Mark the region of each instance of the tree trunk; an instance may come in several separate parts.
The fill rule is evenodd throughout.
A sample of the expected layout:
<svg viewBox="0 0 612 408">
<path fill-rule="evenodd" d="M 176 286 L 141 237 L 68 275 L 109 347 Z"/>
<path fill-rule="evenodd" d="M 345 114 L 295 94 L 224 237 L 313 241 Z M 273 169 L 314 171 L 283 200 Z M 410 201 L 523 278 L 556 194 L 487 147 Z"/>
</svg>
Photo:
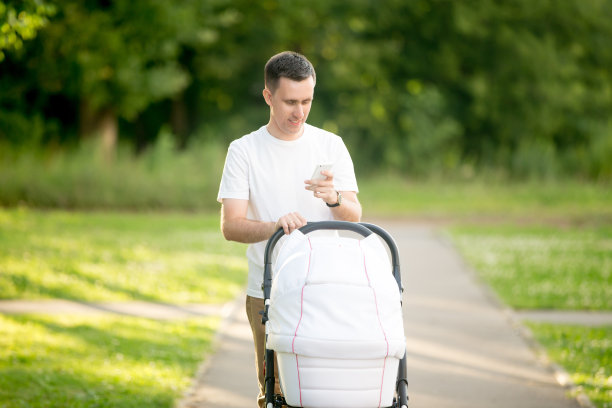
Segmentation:
<svg viewBox="0 0 612 408">
<path fill-rule="evenodd" d="M 114 161 L 116 151 L 118 136 L 118 120 L 116 114 L 111 110 L 109 109 L 102 112 L 99 119 L 99 125 L 101 141 L 102 154 L 105 161 L 108 162 Z"/>
<path fill-rule="evenodd" d="M 182 94 L 172 100 L 171 117 L 171 127 L 173 133 L 177 139 L 179 149 L 185 149 L 187 144 L 188 122 L 188 117 L 187 108 Z"/>
<path fill-rule="evenodd" d="M 80 107 L 79 128 L 79 132 L 82 139 L 91 138 L 96 139 L 100 154 L 105 162 L 111 162 L 114 160 L 118 137 L 118 120 L 117 116 L 113 110 L 109 108 L 101 110 L 93 110 L 87 101 L 82 101 Z"/>
</svg>

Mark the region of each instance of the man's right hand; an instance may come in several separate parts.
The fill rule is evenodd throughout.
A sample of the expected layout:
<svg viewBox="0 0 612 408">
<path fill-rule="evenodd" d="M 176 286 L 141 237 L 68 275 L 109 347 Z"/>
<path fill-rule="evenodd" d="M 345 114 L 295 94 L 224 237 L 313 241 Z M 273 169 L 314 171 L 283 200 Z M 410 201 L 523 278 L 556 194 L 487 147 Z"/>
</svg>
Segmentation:
<svg viewBox="0 0 612 408">
<path fill-rule="evenodd" d="M 306 225 L 306 219 L 296 212 L 290 213 L 280 217 L 277 222 L 271 221 L 264 222 L 247 219 L 248 204 L 248 200 L 240 199 L 222 199 L 223 204 L 221 211 L 221 229 L 225 238 L 228 240 L 244 243 L 255 243 L 268 240 L 279 228 L 283 228 L 285 233 L 289 234 L 294 230 Z"/>
<path fill-rule="evenodd" d="M 306 220 L 303 216 L 296 212 L 293 212 L 280 217 L 275 226 L 275 231 L 281 228 L 284 230 L 285 234 L 290 234 L 293 230 L 298 229 L 307 224 Z"/>
</svg>

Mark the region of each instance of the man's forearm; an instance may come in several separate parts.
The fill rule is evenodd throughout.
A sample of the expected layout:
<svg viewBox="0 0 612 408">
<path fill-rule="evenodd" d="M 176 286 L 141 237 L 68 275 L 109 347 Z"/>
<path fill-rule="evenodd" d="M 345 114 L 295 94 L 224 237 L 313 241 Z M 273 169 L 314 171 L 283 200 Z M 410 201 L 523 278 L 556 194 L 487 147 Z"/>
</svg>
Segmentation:
<svg viewBox="0 0 612 408">
<path fill-rule="evenodd" d="M 254 243 L 267 240 L 276 230 L 276 222 L 266 222 L 251 220 L 244 218 L 234 218 L 236 219 L 224 220 L 222 223 L 221 228 L 224 236 L 227 240 L 240 242 L 243 243 Z"/>
<path fill-rule="evenodd" d="M 332 213 L 335 219 L 345 221 L 358 222 L 361 220 L 362 210 L 360 203 L 357 201 L 353 201 L 350 199 L 345 199 L 340 206 L 336 207 L 332 207 Z"/>
</svg>

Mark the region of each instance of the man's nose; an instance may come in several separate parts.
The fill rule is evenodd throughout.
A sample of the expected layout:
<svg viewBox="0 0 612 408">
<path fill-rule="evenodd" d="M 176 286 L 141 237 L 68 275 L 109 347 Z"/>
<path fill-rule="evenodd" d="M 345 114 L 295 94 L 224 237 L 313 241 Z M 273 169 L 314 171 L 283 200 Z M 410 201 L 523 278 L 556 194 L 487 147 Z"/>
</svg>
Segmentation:
<svg viewBox="0 0 612 408">
<path fill-rule="evenodd" d="M 296 105 L 296 110 L 295 108 L 294 113 L 298 118 L 302 118 L 304 114 L 304 109 L 302 105 L 301 104 L 297 104 L 299 105 Z"/>
</svg>

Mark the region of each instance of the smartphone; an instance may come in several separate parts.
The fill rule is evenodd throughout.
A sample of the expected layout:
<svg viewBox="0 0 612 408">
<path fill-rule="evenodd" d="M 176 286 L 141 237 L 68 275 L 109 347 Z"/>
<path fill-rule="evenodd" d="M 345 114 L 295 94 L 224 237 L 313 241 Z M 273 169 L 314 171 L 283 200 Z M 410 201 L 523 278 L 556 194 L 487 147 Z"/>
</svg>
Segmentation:
<svg viewBox="0 0 612 408">
<path fill-rule="evenodd" d="M 323 175 L 322 176 L 321 171 L 327 170 L 326 171 L 332 170 L 331 169 L 333 165 L 331 164 L 320 164 L 316 166 L 311 178 L 311 180 L 323 180 L 327 177 Z"/>
</svg>

